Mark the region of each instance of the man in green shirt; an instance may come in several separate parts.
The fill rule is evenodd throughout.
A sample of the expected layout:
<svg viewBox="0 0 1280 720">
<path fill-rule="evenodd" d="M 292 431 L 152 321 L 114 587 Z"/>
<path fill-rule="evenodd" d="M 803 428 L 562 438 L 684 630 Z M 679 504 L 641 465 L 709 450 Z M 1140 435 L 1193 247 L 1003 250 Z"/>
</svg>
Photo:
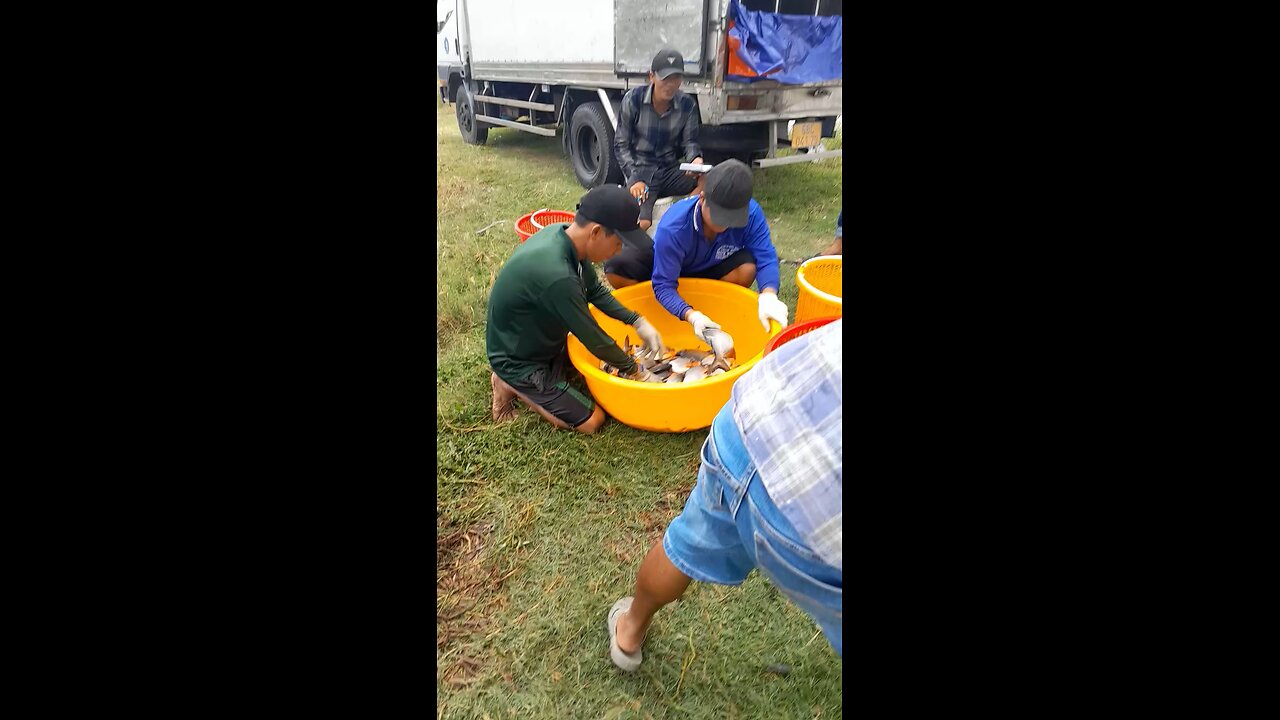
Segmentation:
<svg viewBox="0 0 1280 720">
<path fill-rule="evenodd" d="M 619 186 L 604 185 L 587 192 L 580 201 L 573 223 L 549 225 L 518 247 L 496 277 L 489 300 L 486 333 L 487 355 L 492 369 L 493 419 L 500 422 L 514 417 L 512 402 L 517 396 L 555 426 L 588 434 L 595 432 L 604 422 L 604 413 L 591 398 L 564 382 L 568 365 L 566 338 L 571 331 L 595 356 L 619 369 L 623 376 L 642 381 L 649 375 L 602 330 L 589 311 L 588 302 L 610 317 L 634 326 L 648 354 L 659 355 L 664 349 L 660 335 L 646 319 L 621 305 L 600 282 L 592 263 L 604 261 L 621 251 L 623 236 L 643 235 L 637 224 L 639 208 L 631 194 Z"/>
</svg>

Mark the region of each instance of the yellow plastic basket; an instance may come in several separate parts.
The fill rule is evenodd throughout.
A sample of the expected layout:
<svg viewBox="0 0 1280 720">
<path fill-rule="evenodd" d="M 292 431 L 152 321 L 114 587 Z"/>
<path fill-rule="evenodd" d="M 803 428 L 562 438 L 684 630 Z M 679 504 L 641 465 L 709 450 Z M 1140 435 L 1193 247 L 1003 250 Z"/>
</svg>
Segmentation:
<svg viewBox="0 0 1280 720">
<path fill-rule="evenodd" d="M 809 260 L 802 264 L 797 271 L 797 284 L 799 288 L 799 294 L 794 321 L 798 323 L 822 317 L 842 317 L 842 256 L 820 256 Z"/>
</svg>

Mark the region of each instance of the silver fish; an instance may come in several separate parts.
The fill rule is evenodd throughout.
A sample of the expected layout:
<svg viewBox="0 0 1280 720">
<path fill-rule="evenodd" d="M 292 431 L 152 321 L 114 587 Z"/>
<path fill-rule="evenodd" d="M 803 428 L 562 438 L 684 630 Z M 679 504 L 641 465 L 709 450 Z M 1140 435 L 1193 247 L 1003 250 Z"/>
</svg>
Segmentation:
<svg viewBox="0 0 1280 720">
<path fill-rule="evenodd" d="M 667 383 L 680 383 L 683 381 L 684 375 L 683 373 L 672 372 L 667 378 L 664 382 Z"/>
<path fill-rule="evenodd" d="M 700 365 L 695 365 L 688 370 L 685 374 L 684 381 L 687 383 L 700 381 L 706 377 L 706 369 Z"/>
<path fill-rule="evenodd" d="M 670 361 L 670 366 L 672 371 L 678 373 L 683 373 L 685 372 L 696 363 L 687 358 L 679 355 L 678 357 Z"/>
<path fill-rule="evenodd" d="M 722 367 L 718 367 L 709 373 L 709 377 L 723 374 L 727 372 L 726 368 Z"/>
<path fill-rule="evenodd" d="M 716 357 L 723 358 L 734 347 L 732 337 L 727 333 L 722 330 L 714 329 L 708 329 L 705 334 L 707 341 Z"/>
<path fill-rule="evenodd" d="M 700 362 L 711 353 L 694 349 L 685 349 L 687 350 L 682 350 L 677 353 L 678 356 L 694 362 Z"/>
</svg>

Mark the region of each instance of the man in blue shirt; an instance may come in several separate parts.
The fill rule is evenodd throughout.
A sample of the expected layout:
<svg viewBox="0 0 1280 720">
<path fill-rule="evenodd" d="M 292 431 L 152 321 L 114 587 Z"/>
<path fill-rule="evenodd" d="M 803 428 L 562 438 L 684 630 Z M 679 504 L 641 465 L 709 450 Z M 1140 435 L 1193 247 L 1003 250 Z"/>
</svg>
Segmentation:
<svg viewBox="0 0 1280 720">
<path fill-rule="evenodd" d="M 698 195 L 673 204 L 659 221 L 652 248 L 647 250 L 636 244 L 629 244 L 603 266 L 610 284 L 616 289 L 652 279 L 655 296 L 669 313 L 692 324 L 696 336 L 705 339 L 705 330 L 721 326 L 686 303 L 677 290 L 678 278 L 683 277 L 716 279 L 748 287 L 757 281 L 760 290 L 758 316 L 766 333 L 771 319 L 787 327 L 788 308 L 776 297 L 779 286 L 779 263 L 763 211 L 752 197 L 753 181 L 751 170 L 739 160 L 729 160 L 715 166 L 707 173 L 703 190 Z"/>
</svg>

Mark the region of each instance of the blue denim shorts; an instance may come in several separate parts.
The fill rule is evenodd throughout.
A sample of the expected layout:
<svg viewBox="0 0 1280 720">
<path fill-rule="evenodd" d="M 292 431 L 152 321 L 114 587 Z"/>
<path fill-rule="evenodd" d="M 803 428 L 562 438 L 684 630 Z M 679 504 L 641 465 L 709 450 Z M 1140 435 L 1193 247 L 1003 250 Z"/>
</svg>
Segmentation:
<svg viewBox="0 0 1280 720">
<path fill-rule="evenodd" d="M 842 571 L 824 563 L 806 544 L 770 499 L 746 450 L 731 413 L 731 402 L 720 411 L 702 448 L 698 480 L 681 514 L 673 520 L 663 536 L 663 548 L 668 558 L 682 572 L 697 581 L 736 586 L 745 580 L 752 569 L 757 568 L 788 598 L 812 617 L 838 654 L 842 656 Z"/>
</svg>

